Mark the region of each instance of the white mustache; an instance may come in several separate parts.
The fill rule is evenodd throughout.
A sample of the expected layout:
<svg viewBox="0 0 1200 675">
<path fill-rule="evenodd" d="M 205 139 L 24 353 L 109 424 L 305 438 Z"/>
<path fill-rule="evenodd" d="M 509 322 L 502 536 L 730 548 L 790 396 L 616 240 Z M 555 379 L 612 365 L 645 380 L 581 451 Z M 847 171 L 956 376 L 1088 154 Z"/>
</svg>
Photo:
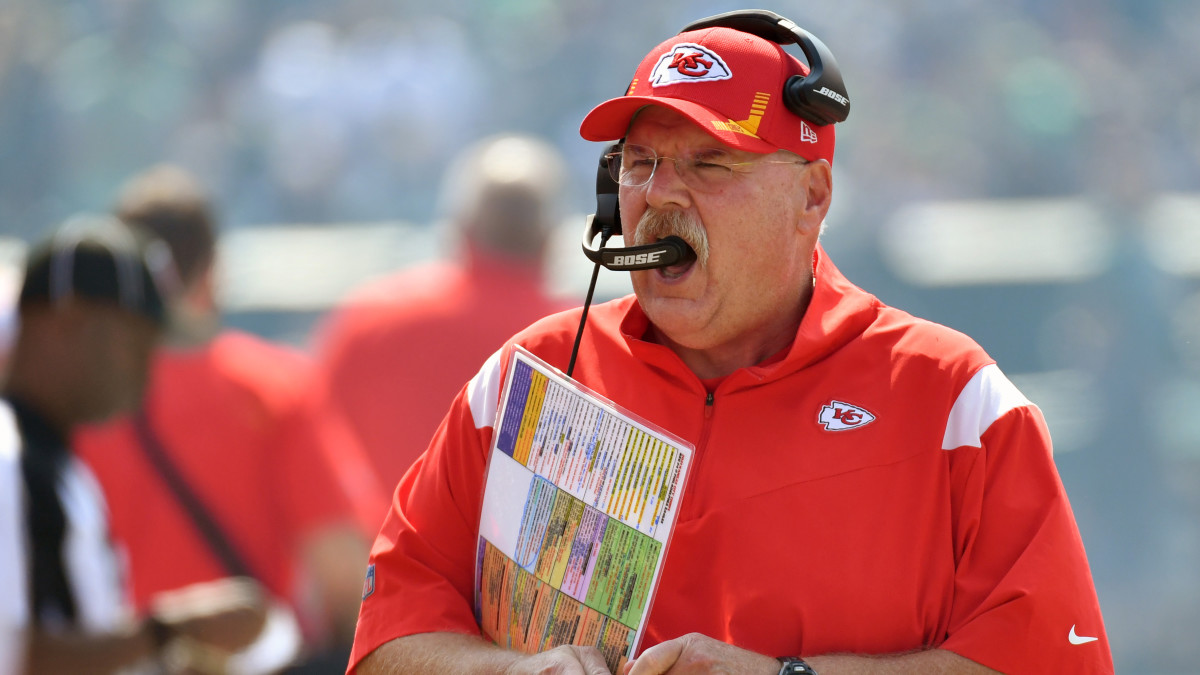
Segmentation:
<svg viewBox="0 0 1200 675">
<path fill-rule="evenodd" d="M 709 248 L 706 231 L 695 216 L 689 212 L 677 210 L 661 210 L 648 207 L 643 213 L 635 231 L 635 245 L 651 244 L 669 236 L 677 236 L 684 240 L 695 252 L 698 262 L 702 267 L 707 263 Z"/>
</svg>

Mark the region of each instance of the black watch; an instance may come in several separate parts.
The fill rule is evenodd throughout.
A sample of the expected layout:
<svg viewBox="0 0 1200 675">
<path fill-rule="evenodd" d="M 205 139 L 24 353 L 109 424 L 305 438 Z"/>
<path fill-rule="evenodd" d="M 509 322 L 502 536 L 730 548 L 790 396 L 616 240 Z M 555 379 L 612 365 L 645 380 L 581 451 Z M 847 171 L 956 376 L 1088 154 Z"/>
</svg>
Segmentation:
<svg viewBox="0 0 1200 675">
<path fill-rule="evenodd" d="M 782 665 L 777 675 L 817 675 L 816 671 L 810 666 L 800 657 L 777 657 Z"/>
</svg>

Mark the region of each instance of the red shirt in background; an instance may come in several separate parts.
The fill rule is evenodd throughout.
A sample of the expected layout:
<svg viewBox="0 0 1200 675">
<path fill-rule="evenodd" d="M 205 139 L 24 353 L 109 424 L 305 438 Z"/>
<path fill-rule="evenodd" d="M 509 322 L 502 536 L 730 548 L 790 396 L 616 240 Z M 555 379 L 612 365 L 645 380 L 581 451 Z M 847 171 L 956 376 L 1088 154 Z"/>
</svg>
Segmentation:
<svg viewBox="0 0 1200 675">
<path fill-rule="evenodd" d="M 411 268 L 367 285 L 355 292 L 326 322 L 319 333 L 318 356 L 329 395 L 354 428 L 375 467 L 384 488 L 390 490 L 428 444 L 453 399 L 482 362 L 515 333 L 540 318 L 567 308 L 568 304 L 547 297 L 540 273 L 526 265 L 473 256 L 466 265 L 441 262 Z"/>
<path fill-rule="evenodd" d="M 311 363 L 300 353 L 239 332 L 226 332 L 199 350 L 161 350 L 155 359 L 147 394 L 149 422 L 168 454 L 248 566 L 270 591 L 283 600 L 294 600 L 296 554 L 305 535 L 324 526 L 354 520 L 368 538 L 374 535 L 387 500 L 348 426 L 320 398 Z M 157 592 L 229 576 L 172 492 L 147 460 L 129 418 L 77 433 L 75 444 L 80 456 L 92 466 L 109 502 L 113 535 L 128 548 L 134 602 L 143 609 Z"/>
</svg>

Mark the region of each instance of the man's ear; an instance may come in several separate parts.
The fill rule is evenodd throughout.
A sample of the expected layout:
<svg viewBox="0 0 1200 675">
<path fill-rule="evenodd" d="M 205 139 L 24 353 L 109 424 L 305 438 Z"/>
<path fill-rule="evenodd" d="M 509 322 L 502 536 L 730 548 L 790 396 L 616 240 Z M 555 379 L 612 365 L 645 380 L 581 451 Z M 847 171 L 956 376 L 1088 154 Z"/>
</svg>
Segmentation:
<svg viewBox="0 0 1200 675">
<path fill-rule="evenodd" d="M 810 162 L 805 171 L 806 177 L 806 213 L 812 216 L 819 222 L 823 221 L 830 206 L 832 194 L 832 174 L 831 167 L 828 161 L 821 159 Z"/>
<path fill-rule="evenodd" d="M 804 166 L 800 182 L 803 200 L 798 217 L 797 227 L 804 231 L 819 231 L 823 224 L 831 203 L 832 189 L 832 176 L 830 164 L 825 160 L 813 160 Z"/>
</svg>

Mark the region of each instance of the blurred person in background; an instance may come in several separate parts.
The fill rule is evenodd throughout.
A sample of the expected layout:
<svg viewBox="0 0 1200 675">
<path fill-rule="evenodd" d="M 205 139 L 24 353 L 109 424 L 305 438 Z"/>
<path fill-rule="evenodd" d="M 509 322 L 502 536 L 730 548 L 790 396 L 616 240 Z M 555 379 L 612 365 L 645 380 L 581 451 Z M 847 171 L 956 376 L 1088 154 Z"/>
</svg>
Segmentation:
<svg viewBox="0 0 1200 675">
<path fill-rule="evenodd" d="M 150 666 L 175 636 L 214 649 L 239 649 L 263 625 L 265 614 L 261 600 L 249 589 L 228 583 L 195 604 L 195 595 L 156 599 L 156 613 L 134 622 L 116 553 L 110 545 L 104 499 L 92 474 L 73 454 L 68 442 L 73 428 L 134 409 L 141 399 L 153 349 L 165 323 L 164 290 L 169 287 L 172 263 L 162 241 L 146 244 L 115 219 L 73 219 L 31 253 L 19 297 L 19 326 L 0 403 L 0 673 L 107 673 L 133 666 Z"/>
<path fill-rule="evenodd" d="M 560 198 L 565 165 L 558 151 L 545 141 L 526 135 L 505 134 L 482 139 L 457 157 L 443 178 L 441 207 L 454 251 L 453 258 L 414 267 L 369 283 L 354 292 L 319 328 L 317 349 L 327 393 L 350 420 L 386 488 L 392 488 L 427 445 L 452 399 L 479 363 L 521 327 L 568 306 L 547 296 L 544 274 L 547 248 L 561 214 Z"/>
<path fill-rule="evenodd" d="M 181 291 L 168 308 L 169 320 L 163 348 L 155 354 L 144 405 L 131 416 L 80 432 L 75 439 L 82 457 L 90 462 L 109 500 L 115 537 L 128 548 L 134 601 L 142 608 L 158 593 L 197 582 L 241 576 L 255 578 L 273 599 L 271 620 L 257 643 L 220 665 L 233 672 L 272 671 L 298 659 L 315 668 L 327 658 L 341 666 L 354 626 L 369 535 L 376 529 L 385 498 L 351 431 L 319 396 L 310 362 L 302 354 L 247 334 L 221 329 L 214 285 L 217 227 L 208 197 L 190 174 L 175 166 L 159 165 L 131 178 L 120 195 L 115 213 L 133 229 L 165 240 L 178 263 Z"/>
</svg>

